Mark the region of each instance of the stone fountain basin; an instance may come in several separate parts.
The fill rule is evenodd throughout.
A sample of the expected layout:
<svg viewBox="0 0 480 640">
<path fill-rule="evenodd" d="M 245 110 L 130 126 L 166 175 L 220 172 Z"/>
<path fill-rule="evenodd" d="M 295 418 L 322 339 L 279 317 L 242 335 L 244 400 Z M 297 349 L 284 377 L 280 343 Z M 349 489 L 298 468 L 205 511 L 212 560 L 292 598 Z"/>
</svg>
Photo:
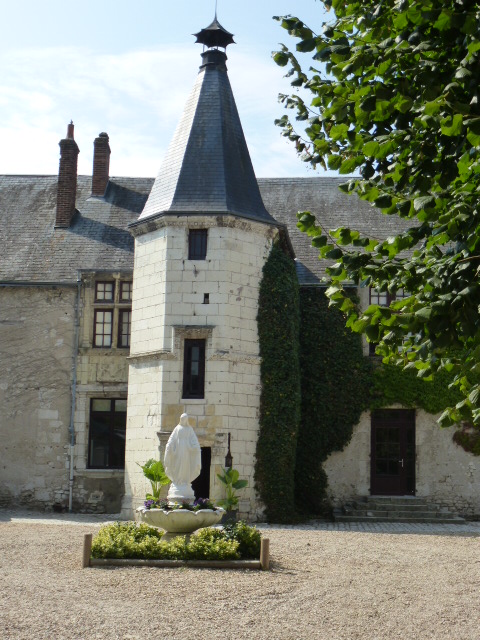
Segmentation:
<svg viewBox="0 0 480 640">
<path fill-rule="evenodd" d="M 190 511 L 186 509 L 177 509 L 169 511 L 161 509 L 147 509 L 144 507 L 137 508 L 138 520 L 152 526 L 163 529 L 169 533 L 173 533 L 186 534 L 191 533 L 201 528 L 212 526 L 219 522 L 226 511 L 220 507 L 217 510 L 203 509 L 196 511 Z"/>
</svg>

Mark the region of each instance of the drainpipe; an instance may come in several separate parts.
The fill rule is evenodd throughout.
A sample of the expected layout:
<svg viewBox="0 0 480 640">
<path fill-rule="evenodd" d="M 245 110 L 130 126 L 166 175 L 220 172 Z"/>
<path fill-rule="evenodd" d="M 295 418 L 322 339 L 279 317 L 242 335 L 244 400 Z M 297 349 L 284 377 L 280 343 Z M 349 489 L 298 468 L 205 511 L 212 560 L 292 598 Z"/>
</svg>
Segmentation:
<svg viewBox="0 0 480 640">
<path fill-rule="evenodd" d="M 71 414 L 69 427 L 70 441 L 69 483 L 69 490 L 68 511 L 72 513 L 74 474 L 74 460 L 75 436 L 74 422 L 76 403 L 77 369 L 79 334 L 80 323 L 79 319 L 80 311 L 81 281 L 81 276 L 79 271 L 77 274 L 77 292 L 75 308 L 74 350 L 73 355 L 73 370 L 72 385 Z"/>
</svg>

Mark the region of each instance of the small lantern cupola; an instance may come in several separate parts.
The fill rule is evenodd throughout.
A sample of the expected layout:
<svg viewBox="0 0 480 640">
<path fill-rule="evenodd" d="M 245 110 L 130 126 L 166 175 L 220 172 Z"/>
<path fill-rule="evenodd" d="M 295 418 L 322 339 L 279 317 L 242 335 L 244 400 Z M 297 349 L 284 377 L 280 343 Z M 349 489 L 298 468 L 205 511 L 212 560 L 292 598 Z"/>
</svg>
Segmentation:
<svg viewBox="0 0 480 640">
<path fill-rule="evenodd" d="M 233 34 L 229 32 L 218 22 L 216 12 L 215 13 L 215 18 L 209 26 L 194 34 L 197 38 L 196 43 L 202 44 L 208 48 L 216 48 L 220 47 L 224 49 L 230 44 L 235 43 L 233 39 Z"/>
</svg>

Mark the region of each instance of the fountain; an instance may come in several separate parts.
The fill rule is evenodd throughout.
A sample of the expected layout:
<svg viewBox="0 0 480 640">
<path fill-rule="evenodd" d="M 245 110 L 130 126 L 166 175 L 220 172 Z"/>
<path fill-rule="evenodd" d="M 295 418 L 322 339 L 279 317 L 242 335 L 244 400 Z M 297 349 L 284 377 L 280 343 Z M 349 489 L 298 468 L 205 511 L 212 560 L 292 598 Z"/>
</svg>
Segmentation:
<svg viewBox="0 0 480 640">
<path fill-rule="evenodd" d="M 168 503 L 168 509 L 140 507 L 136 510 L 139 520 L 145 523 L 165 530 L 164 541 L 179 535 L 189 535 L 198 529 L 216 524 L 220 521 L 225 512 L 223 508 L 192 510 L 188 508 L 175 508 L 175 506 L 185 504 L 193 506 L 195 498 L 191 483 L 201 472 L 201 452 L 199 443 L 194 430 L 188 423 L 188 415 L 183 413 L 178 424 L 169 437 L 165 451 L 164 461 L 165 473 L 171 481 L 167 497 Z"/>
</svg>

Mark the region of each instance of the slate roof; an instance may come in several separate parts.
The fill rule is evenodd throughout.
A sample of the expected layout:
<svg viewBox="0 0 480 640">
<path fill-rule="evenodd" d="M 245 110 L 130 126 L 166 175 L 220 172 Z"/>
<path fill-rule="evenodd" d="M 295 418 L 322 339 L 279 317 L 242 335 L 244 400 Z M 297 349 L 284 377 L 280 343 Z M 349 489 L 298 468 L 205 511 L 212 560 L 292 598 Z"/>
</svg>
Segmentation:
<svg viewBox="0 0 480 640">
<path fill-rule="evenodd" d="M 143 212 L 140 220 L 167 213 L 191 214 L 208 212 L 214 214 L 230 213 L 237 216 L 275 224 L 273 219 L 266 210 L 261 198 L 225 65 L 226 55 L 219 50 L 208 50 L 202 54 L 203 62 L 196 82 Z"/>
<path fill-rule="evenodd" d="M 91 177 L 78 176 L 77 211 L 70 229 L 54 229 L 57 176 L 5 176 L 0 176 L 0 282 L 61 282 L 75 284 L 78 270 L 133 271 L 133 254 L 134 242 L 127 226 L 138 219 L 154 182 L 151 178 L 111 178 L 104 198 L 91 198 Z M 301 284 L 319 284 L 324 273 L 325 261 L 318 261 L 318 251 L 310 246 L 310 239 L 296 228 L 296 215 L 298 211 L 309 210 L 315 214 L 320 224 L 327 229 L 348 226 L 376 238 L 384 238 L 408 226 L 408 221 L 403 221 L 395 216 L 386 216 L 354 195 L 348 196 L 338 190 L 338 186 L 345 178 L 313 177 L 309 178 L 287 178 L 259 179 L 258 183 L 266 207 L 279 223 L 286 225 L 297 259 L 297 270 Z"/>
<path fill-rule="evenodd" d="M 324 276 L 328 261 L 318 259 L 318 250 L 312 247 L 308 236 L 298 230 L 296 212 L 311 211 L 316 217 L 322 228 L 328 231 L 343 226 L 360 231 L 364 235 L 376 239 L 383 239 L 411 226 L 411 221 L 402 220 L 396 216 L 385 216 L 369 203 L 362 200 L 355 194 L 348 195 L 339 190 L 339 185 L 348 181 L 346 177 L 314 177 L 310 178 L 287 178 L 259 179 L 258 182 L 265 205 L 276 220 L 287 227 L 297 259 L 297 273 L 301 284 L 319 284 Z"/>
<path fill-rule="evenodd" d="M 77 212 L 69 229 L 55 229 L 57 176 L 0 176 L 0 245 L 2 249 L 0 260 L 0 281 L 51 282 L 76 283 L 77 270 L 131 271 L 133 267 L 133 257 L 134 241 L 127 227 L 141 212 L 152 184 L 152 179 L 113 178 L 108 187 L 105 199 L 91 198 L 91 177 L 78 176 L 77 201 Z"/>
</svg>

